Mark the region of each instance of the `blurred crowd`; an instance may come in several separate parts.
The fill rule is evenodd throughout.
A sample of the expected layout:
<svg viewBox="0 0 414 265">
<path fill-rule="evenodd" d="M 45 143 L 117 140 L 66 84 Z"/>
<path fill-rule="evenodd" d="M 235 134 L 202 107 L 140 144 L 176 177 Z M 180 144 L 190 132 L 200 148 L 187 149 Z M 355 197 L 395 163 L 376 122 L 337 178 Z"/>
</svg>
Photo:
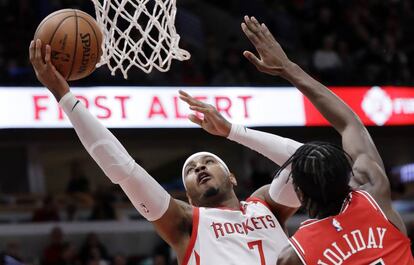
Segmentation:
<svg viewBox="0 0 414 265">
<path fill-rule="evenodd" d="M 236 5 L 238 1 L 218 1 L 213 1 L 218 5 L 224 4 L 231 10 L 235 16 L 243 16 L 246 10 L 255 10 L 252 12 L 266 22 L 271 30 L 292 59 L 304 67 L 324 83 L 341 85 L 380 84 L 412 84 L 414 76 L 413 45 L 413 28 L 409 26 L 414 20 L 414 2 L 410 0 L 343 0 L 331 1 L 327 0 L 261 1 L 247 4 L 248 1 L 240 1 L 248 6 L 241 10 L 231 9 L 229 5 Z"/>
<path fill-rule="evenodd" d="M 75 159 L 69 162 L 68 180 L 61 180 L 65 181 L 64 190 L 54 187 L 46 187 L 47 192 L 44 194 L 36 194 L 28 193 L 26 194 L 0 193 L 0 212 L 9 213 L 9 218 L 2 216 L 0 219 L 0 223 L 23 223 L 68 222 L 128 220 L 143 219 L 133 207 L 126 195 L 118 185 L 109 184 L 97 184 L 96 177 L 86 174 L 85 162 L 80 159 Z M 241 199 L 247 198 L 252 192 L 269 183 L 275 170 L 275 164 L 263 159 L 258 153 L 250 159 L 248 167 L 249 172 L 247 178 L 241 178 L 237 187 L 236 192 Z M 162 174 L 157 176 L 161 184 L 174 198 L 187 201 L 186 193 L 180 177 L 168 176 L 163 176 Z M 26 215 L 14 218 L 14 214 L 20 210 L 26 212 Z M 138 164 L 143 164 L 140 160 L 136 158 Z"/>
<path fill-rule="evenodd" d="M 49 194 L 45 195 L 40 205 L 33 211 L 31 222 L 48 222 L 65 221 L 70 222 L 74 221 L 99 220 L 116 220 L 117 216 L 114 204 L 123 202 L 128 200 L 118 188 L 115 184 L 107 187 L 99 187 L 92 189 L 88 178 L 85 174 L 81 165 L 78 161 L 71 162 L 70 173 L 70 177 L 67 183 L 64 193 L 60 194 Z M 81 215 L 81 211 L 86 212 Z"/>
<path fill-rule="evenodd" d="M 16 241 L 12 241 L 8 242 L 4 251 L 0 252 L 0 265 L 27 265 L 31 264 L 46 265 L 164 265 L 177 264 L 176 260 L 170 257 L 170 248 L 164 243 L 157 245 L 154 249 L 152 254 L 147 256 L 128 256 L 122 253 L 116 253 L 111 255 L 104 242 L 102 242 L 97 234 L 92 232 L 86 235 L 83 242 L 78 246 L 66 239 L 64 233 L 60 227 L 56 226 L 51 230 L 46 244 L 43 250 L 36 259 L 32 261 L 26 260 L 21 253 L 20 247 L 20 243 Z"/>
<path fill-rule="evenodd" d="M 331 85 L 412 85 L 414 80 L 414 50 L 413 39 L 414 5 L 411 0 L 285 0 L 278 1 L 266 0 L 251 1 L 243 0 L 212 0 L 205 3 L 219 9 L 235 21 L 240 22 L 244 14 L 254 15 L 266 23 L 290 56 L 294 60 L 320 80 Z M 182 29 L 181 46 L 192 53 L 192 60 L 183 62 L 174 62 L 170 72 L 163 74 L 156 72 L 148 75 L 136 70 L 126 81 L 119 75 L 113 78 L 105 67 L 99 68 L 94 75 L 75 84 L 85 85 L 102 84 L 161 85 L 274 85 L 284 81 L 259 74 L 242 56 L 242 50 L 252 48 L 239 32 L 230 32 L 225 39 L 220 38 L 214 21 L 209 23 L 204 20 L 212 16 L 205 16 L 201 19 L 193 7 L 196 3 L 188 1 L 178 1 L 179 9 L 177 17 L 178 32 Z M 35 5 L 33 1 L 19 0 L 0 0 L 0 10 L 2 33 L 0 37 L 0 83 L 7 85 L 32 85 L 37 83 L 28 61 L 27 47 L 39 22 L 47 15 L 55 10 L 69 7 L 82 9 L 94 15 L 94 10 L 91 1 L 70 0 L 37 0 Z M 191 30 L 198 30 L 197 35 L 201 44 L 195 45 L 188 35 Z M 186 17 L 198 18 L 202 26 L 199 27 L 185 21 Z M 179 25 L 186 25 L 192 29 L 188 30 Z"/>
</svg>

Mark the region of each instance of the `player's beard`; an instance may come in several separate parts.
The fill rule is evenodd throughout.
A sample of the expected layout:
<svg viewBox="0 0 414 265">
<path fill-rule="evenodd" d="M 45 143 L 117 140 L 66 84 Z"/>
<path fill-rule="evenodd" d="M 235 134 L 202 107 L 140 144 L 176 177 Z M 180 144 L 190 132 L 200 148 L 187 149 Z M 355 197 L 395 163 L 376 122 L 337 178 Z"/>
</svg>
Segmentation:
<svg viewBox="0 0 414 265">
<path fill-rule="evenodd" d="M 215 196 L 219 193 L 219 189 L 215 187 L 211 187 L 209 188 L 204 192 L 203 197 L 205 198 L 209 198 Z"/>
</svg>

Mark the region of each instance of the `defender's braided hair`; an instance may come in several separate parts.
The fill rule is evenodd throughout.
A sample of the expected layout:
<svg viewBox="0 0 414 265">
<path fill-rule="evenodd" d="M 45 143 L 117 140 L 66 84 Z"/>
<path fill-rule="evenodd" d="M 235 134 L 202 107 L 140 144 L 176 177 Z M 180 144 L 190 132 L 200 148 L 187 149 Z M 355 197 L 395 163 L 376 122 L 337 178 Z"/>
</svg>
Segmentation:
<svg viewBox="0 0 414 265">
<path fill-rule="evenodd" d="M 324 142 L 312 142 L 303 145 L 283 164 L 276 174 L 277 177 L 283 169 L 291 165 L 291 174 L 294 185 L 302 191 L 303 195 L 302 202 L 311 218 L 323 218 L 332 215 L 338 214 L 344 200 L 350 191 L 349 182 L 351 172 L 352 174 L 351 158 L 343 149 L 333 144 Z"/>
</svg>

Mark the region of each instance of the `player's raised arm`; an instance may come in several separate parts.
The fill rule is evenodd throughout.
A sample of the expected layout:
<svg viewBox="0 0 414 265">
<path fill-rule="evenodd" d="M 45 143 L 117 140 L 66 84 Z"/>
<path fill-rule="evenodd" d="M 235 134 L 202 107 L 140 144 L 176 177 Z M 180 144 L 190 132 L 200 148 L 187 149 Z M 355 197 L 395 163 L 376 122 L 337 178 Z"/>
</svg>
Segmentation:
<svg viewBox="0 0 414 265">
<path fill-rule="evenodd" d="M 41 52 L 41 40 L 30 43 L 30 59 L 40 82 L 50 90 L 71 121 L 79 138 L 87 151 L 113 183 L 120 185 L 125 193 L 138 211 L 148 220 L 154 224 L 158 232 L 177 252 L 179 256 L 184 254 L 186 243 L 190 236 L 192 213 L 191 207 L 185 203 L 174 200 L 144 169 L 135 162 L 122 145 L 109 130 L 102 125 L 70 91 L 68 83 L 56 70 L 50 61 L 51 49 L 49 45 L 46 46 L 46 55 L 44 61 Z"/>
<path fill-rule="evenodd" d="M 200 101 L 183 91 L 179 91 L 181 99 L 189 105 L 190 109 L 204 114 L 202 119 L 193 114 L 189 114 L 189 119 L 211 134 L 224 137 L 243 145 L 265 156 L 278 165 L 282 165 L 302 144 L 291 139 L 272 134 L 250 129 L 240 125 L 230 123 L 211 105 Z M 254 192 L 252 196 L 259 197 L 265 200 L 275 208 L 275 213 L 281 223 L 284 223 L 296 210 L 300 206 L 300 202 L 297 197 L 289 177 L 289 166 L 278 178 L 274 179 L 270 185 L 267 185 Z"/>
<path fill-rule="evenodd" d="M 280 76 L 289 81 L 301 91 L 341 135 L 344 150 L 351 156 L 354 163 L 362 155 L 367 156 L 384 169 L 382 160 L 368 132 L 356 114 L 340 99 L 327 88 L 310 76 L 288 58 L 284 51 L 265 25 L 260 23 L 254 18 L 245 17 L 245 22 L 241 24 L 243 31 L 255 47 L 259 55 L 259 58 L 249 51 L 244 51 L 244 56 L 262 72 L 272 75 Z M 381 177 L 368 180 L 381 192 L 388 192 L 381 190 L 381 187 L 389 186 L 387 180 Z"/>
<path fill-rule="evenodd" d="M 194 123 L 198 125 L 206 131 L 211 134 L 224 137 L 248 147 L 260 153 L 279 165 L 281 165 L 303 144 L 288 138 L 247 128 L 241 125 L 231 123 L 220 114 L 215 107 L 196 99 L 184 91 L 180 90 L 179 95 L 180 99 L 187 103 L 190 109 L 202 113 L 204 117 L 202 119 L 193 114 L 189 114 L 189 119 Z"/>
<path fill-rule="evenodd" d="M 359 189 L 364 189 L 372 195 L 380 207 L 375 204 L 370 196 L 364 192 L 351 190 L 348 183 L 349 177 L 352 173 L 348 159 L 341 149 L 326 143 L 311 143 L 299 148 L 282 168 L 288 164 L 292 164 L 293 178 L 303 205 L 311 218 L 317 217 L 319 221 L 309 222 L 303 225 L 291 239 L 291 245 L 287 247 L 279 254 L 277 265 L 326 264 L 322 257 L 326 257 L 330 261 L 335 262 L 326 254 L 330 247 L 344 239 L 339 233 L 333 232 L 332 225 L 343 235 L 346 229 L 355 231 L 364 226 L 368 227 L 383 226 L 391 230 L 396 227 L 404 234 L 406 234 L 404 223 L 392 207 L 388 180 L 384 172 L 384 166 L 376 148 L 368 132 L 354 112 L 341 100 L 327 88 L 304 72 L 300 67 L 290 61 L 281 47 L 274 38 L 264 24 L 259 24 L 255 18 L 245 17 L 245 21 L 242 25 L 242 29 L 257 49 L 260 59 L 250 52 L 243 53 L 247 59 L 253 63 L 260 71 L 273 75 L 278 75 L 288 80 L 303 93 L 342 136 L 343 149 L 351 155 L 353 162 L 352 169 L 355 175 Z M 355 264 L 358 259 L 360 264 L 384 262 L 394 264 L 398 261 L 407 264 L 411 264 L 412 256 L 409 252 L 409 239 L 393 229 L 395 236 L 387 235 L 395 242 L 399 242 L 396 248 L 390 243 L 376 254 L 365 252 L 353 260 L 335 255 L 342 264 Z M 354 203 L 353 193 L 359 193 L 364 194 L 361 203 Z M 315 237 L 326 231 L 328 240 L 324 242 Z M 343 228 L 354 222 L 355 228 Z M 361 218 L 358 222 L 353 218 L 360 214 Z M 392 261 L 392 256 L 399 257 Z M 397 248 L 401 253 L 396 254 Z M 332 148 L 337 151 L 328 151 Z"/>
</svg>

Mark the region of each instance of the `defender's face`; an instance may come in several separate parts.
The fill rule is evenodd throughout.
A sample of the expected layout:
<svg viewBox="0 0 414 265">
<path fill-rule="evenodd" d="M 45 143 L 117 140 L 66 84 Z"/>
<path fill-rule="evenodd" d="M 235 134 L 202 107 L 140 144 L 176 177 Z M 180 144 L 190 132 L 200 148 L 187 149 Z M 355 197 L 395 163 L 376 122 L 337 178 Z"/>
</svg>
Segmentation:
<svg viewBox="0 0 414 265">
<path fill-rule="evenodd" d="M 187 190 L 187 194 L 190 200 L 190 203 L 196 206 L 211 206 L 209 202 L 215 197 L 221 193 L 231 190 L 233 186 L 237 184 L 233 175 L 229 173 L 223 165 L 213 157 L 208 155 L 200 155 L 189 161 L 184 170 L 184 179 Z"/>
</svg>

